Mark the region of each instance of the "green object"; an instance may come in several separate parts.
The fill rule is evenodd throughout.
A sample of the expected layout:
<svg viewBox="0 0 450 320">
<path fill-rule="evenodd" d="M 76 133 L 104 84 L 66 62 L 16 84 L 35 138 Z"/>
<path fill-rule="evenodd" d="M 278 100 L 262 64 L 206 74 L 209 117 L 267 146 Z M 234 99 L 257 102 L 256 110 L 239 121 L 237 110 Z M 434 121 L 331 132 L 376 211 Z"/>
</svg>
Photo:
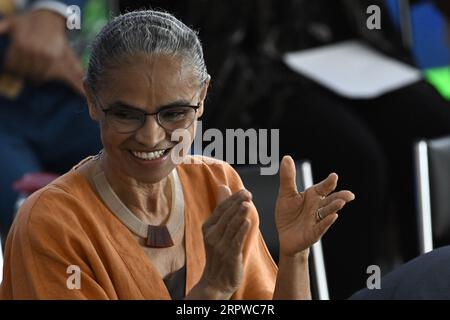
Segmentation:
<svg viewBox="0 0 450 320">
<path fill-rule="evenodd" d="M 431 83 L 437 90 L 445 99 L 450 100 L 450 66 L 435 68 L 424 70 L 425 77 L 429 83 Z"/>
<path fill-rule="evenodd" d="M 85 5 L 82 11 L 82 26 L 81 28 L 83 41 L 85 45 L 84 49 L 81 56 L 82 63 L 84 67 L 87 67 L 89 59 L 89 46 L 93 41 L 95 37 L 100 31 L 104 25 L 108 23 L 110 17 L 110 13 L 108 4 L 108 0 L 88 0 Z"/>
</svg>

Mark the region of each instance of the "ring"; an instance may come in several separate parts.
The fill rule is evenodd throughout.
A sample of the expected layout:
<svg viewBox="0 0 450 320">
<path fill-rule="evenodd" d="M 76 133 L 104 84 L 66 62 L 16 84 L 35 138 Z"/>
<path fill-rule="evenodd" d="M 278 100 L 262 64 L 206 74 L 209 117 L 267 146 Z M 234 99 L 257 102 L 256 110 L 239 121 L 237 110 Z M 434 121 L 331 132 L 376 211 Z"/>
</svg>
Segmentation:
<svg viewBox="0 0 450 320">
<path fill-rule="evenodd" d="M 322 220 L 323 218 L 320 211 L 321 209 L 320 207 L 318 210 L 317 208 L 316 215 L 316 219 L 318 222 Z"/>
</svg>

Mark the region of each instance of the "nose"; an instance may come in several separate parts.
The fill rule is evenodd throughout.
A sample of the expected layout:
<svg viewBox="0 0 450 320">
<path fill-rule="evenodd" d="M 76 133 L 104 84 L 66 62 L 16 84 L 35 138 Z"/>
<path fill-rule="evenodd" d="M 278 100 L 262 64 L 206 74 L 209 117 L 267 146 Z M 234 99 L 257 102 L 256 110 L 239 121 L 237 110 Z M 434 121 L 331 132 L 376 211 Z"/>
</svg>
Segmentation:
<svg viewBox="0 0 450 320">
<path fill-rule="evenodd" d="M 152 116 L 147 116 L 146 120 L 143 126 L 137 131 L 135 135 L 135 139 L 140 143 L 150 148 L 157 146 L 160 142 L 166 138 L 166 132 L 158 123 L 155 115 L 150 115 Z"/>
</svg>

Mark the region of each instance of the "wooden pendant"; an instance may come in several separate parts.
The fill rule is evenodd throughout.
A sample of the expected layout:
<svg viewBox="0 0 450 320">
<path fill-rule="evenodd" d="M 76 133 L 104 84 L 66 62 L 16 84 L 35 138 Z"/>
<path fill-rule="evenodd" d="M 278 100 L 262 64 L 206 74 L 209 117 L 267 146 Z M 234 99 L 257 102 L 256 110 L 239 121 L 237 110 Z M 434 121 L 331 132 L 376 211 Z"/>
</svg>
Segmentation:
<svg viewBox="0 0 450 320">
<path fill-rule="evenodd" d="M 166 226 L 156 226 L 148 225 L 148 230 L 146 242 L 145 246 L 152 248 L 166 248 L 174 246 L 174 244 L 170 234 L 169 231 Z"/>
</svg>

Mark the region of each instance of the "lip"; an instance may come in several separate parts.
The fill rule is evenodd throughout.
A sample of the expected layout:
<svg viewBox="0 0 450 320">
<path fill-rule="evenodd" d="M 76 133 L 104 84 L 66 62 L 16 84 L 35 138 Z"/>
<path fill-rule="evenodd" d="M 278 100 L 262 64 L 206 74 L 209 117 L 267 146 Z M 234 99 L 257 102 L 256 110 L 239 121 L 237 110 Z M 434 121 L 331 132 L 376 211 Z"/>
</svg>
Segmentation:
<svg viewBox="0 0 450 320">
<path fill-rule="evenodd" d="M 132 149 L 133 151 L 146 153 L 155 152 L 163 150 L 167 150 L 172 148 L 171 147 L 169 148 L 164 148 L 149 150 L 142 150 Z M 131 149 L 127 150 L 131 152 Z"/>
<path fill-rule="evenodd" d="M 159 158 L 151 160 L 147 160 L 138 158 L 132 154 L 131 150 L 127 150 L 128 155 L 132 158 L 134 162 L 142 166 L 154 166 L 163 164 L 169 157 L 170 153 L 170 152 L 172 148 L 167 148 L 164 154 L 164 155 Z M 133 151 L 144 152 L 152 152 L 157 151 L 162 149 L 157 149 L 150 151 L 141 151 L 135 150 Z"/>
</svg>

